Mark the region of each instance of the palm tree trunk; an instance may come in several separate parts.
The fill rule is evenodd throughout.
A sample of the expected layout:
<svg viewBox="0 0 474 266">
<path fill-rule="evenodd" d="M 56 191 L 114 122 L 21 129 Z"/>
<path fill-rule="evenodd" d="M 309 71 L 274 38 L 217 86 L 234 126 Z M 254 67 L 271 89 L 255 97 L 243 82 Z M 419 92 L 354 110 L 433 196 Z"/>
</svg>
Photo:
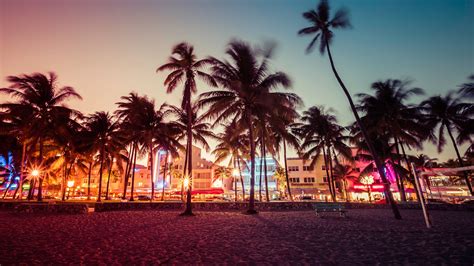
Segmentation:
<svg viewBox="0 0 474 266">
<path fill-rule="evenodd" d="M 412 176 L 412 168 L 410 163 L 408 159 L 408 157 L 405 151 L 403 143 L 400 143 L 400 147 L 402 151 L 403 157 L 407 166 L 409 173 L 410 176 Z M 421 195 L 417 192 L 419 191 L 415 189 L 415 192 L 417 196 L 417 200 L 419 201 L 423 200 L 423 195 Z M 429 186 L 429 182 L 425 183 Z"/>
<path fill-rule="evenodd" d="M 265 135 L 264 137 L 263 135 L 263 151 L 264 173 L 265 187 L 266 201 L 269 202 L 270 200 L 269 196 L 268 183 L 267 171 L 266 156 Z"/>
<path fill-rule="evenodd" d="M 333 192 L 330 178 L 328 162 L 326 154 L 326 151 L 324 147 L 323 148 L 323 153 L 325 168 L 327 179 L 328 186 L 330 194 L 334 201 L 334 196 Z"/>
<path fill-rule="evenodd" d="M 65 170 L 65 176 L 64 174 L 65 178 L 63 180 L 64 186 L 64 190 L 66 186 L 65 184 L 66 180 L 68 180 L 69 175 L 72 168 L 74 164 L 74 160 L 75 160 L 74 158 L 70 165 L 69 169 L 68 170 L 67 163 L 66 161 Z M 65 191 L 63 191 L 63 200 L 64 202 L 64 197 Z M 69 197 L 69 192 L 68 194 L 68 199 Z"/>
<path fill-rule="evenodd" d="M 105 148 L 103 144 L 100 153 L 100 162 L 99 179 L 99 187 L 98 191 L 97 202 L 101 202 L 102 183 L 103 169 L 103 165 L 105 154 Z"/>
<path fill-rule="evenodd" d="M 453 136 L 450 128 L 448 124 L 447 127 L 446 125 L 447 131 L 450 137 L 456 153 L 459 163 L 460 167 L 464 167 L 464 164 L 461 156 L 460 155 L 457 145 Z M 471 196 L 474 196 L 474 194 L 472 186 L 468 176 L 467 171 L 463 171 L 464 178 Z"/>
<path fill-rule="evenodd" d="M 237 161 L 239 173 L 242 189 L 243 197 L 242 201 L 245 201 L 245 191 L 244 180 L 242 174 L 240 160 L 240 159 L 239 157 Z"/>
<path fill-rule="evenodd" d="M 162 195 L 161 200 L 164 201 L 165 183 L 167 171 L 168 161 L 168 150 L 166 150 L 165 155 L 165 160 L 162 182 Z M 171 181 L 170 184 L 171 186 Z"/>
<path fill-rule="evenodd" d="M 151 195 L 150 202 L 152 202 L 154 198 L 154 192 L 155 184 L 153 174 L 153 145 L 151 139 L 150 141 L 149 147 L 150 151 L 150 170 L 151 188 Z"/>
<path fill-rule="evenodd" d="M 290 185 L 288 172 L 287 161 L 287 154 L 286 145 L 286 141 L 287 140 L 283 139 L 284 156 L 285 170 L 285 175 L 287 186 L 287 188 L 290 200 L 293 201 L 293 197 L 292 197 Z"/>
<path fill-rule="evenodd" d="M 185 153 L 185 159 L 184 163 L 182 176 L 183 182 L 181 182 L 181 199 L 183 202 L 184 198 L 184 180 L 186 176 L 187 167 L 188 161 L 188 152 L 190 145 L 189 146 L 189 141 L 187 141 Z"/>
<path fill-rule="evenodd" d="M 263 164 L 263 146 L 262 141 L 260 141 L 261 147 L 260 156 L 261 154 L 260 160 L 259 177 L 259 200 L 261 203 L 262 199 L 262 189 L 261 191 L 262 185 L 262 176 L 263 168 L 262 170 Z"/>
<path fill-rule="evenodd" d="M 106 195 L 105 200 L 109 200 L 109 191 L 110 177 L 112 169 L 113 163 L 113 157 L 111 157 L 110 165 L 108 171 L 108 175 L 106 189 Z"/>
<path fill-rule="evenodd" d="M 138 150 L 138 144 L 136 143 L 134 143 L 134 149 L 133 162 L 131 170 L 132 172 L 131 190 L 130 201 L 134 201 L 134 184 L 135 172 L 136 162 Z"/>
<path fill-rule="evenodd" d="M 89 162 L 88 174 L 88 178 L 87 193 L 87 200 L 90 200 L 90 183 L 91 179 L 92 165 L 92 161 Z"/>
<path fill-rule="evenodd" d="M 330 180 L 332 188 L 333 194 L 333 201 L 336 202 L 337 202 L 337 198 L 336 189 L 333 172 L 332 159 L 330 147 L 329 146 L 327 147 L 328 151 L 328 157 L 330 176 Z"/>
<path fill-rule="evenodd" d="M 16 198 L 16 196 L 19 190 L 20 186 L 22 186 L 22 183 L 20 182 L 18 182 L 17 188 L 16 188 L 12 197 L 12 200 L 15 200 Z"/>
<path fill-rule="evenodd" d="M 36 187 L 36 181 L 34 180 L 30 180 L 30 187 L 28 193 L 27 200 L 32 200 L 34 195 L 35 185 Z"/>
<path fill-rule="evenodd" d="M 183 214 L 184 215 L 193 215 L 192 210 L 192 203 L 191 205 L 192 197 L 192 179 L 193 181 L 192 172 L 192 166 L 193 168 L 192 159 L 192 112 L 191 103 L 190 99 L 188 99 L 187 104 L 187 119 L 188 117 L 187 126 L 187 138 L 189 145 L 188 153 L 189 159 L 187 170 L 189 170 L 187 172 L 189 180 L 189 184 L 187 189 L 186 208 Z"/>
<path fill-rule="evenodd" d="M 343 177 L 342 181 L 344 188 L 345 198 L 346 202 L 350 202 L 349 197 L 349 195 L 347 189 L 346 179 L 344 178 Z"/>
<path fill-rule="evenodd" d="M 254 130 L 252 125 L 251 116 L 252 115 L 248 114 L 248 122 L 249 130 L 250 152 L 250 159 L 251 163 L 250 172 L 251 173 L 250 180 L 250 188 L 249 203 L 247 213 L 250 214 L 256 214 L 257 212 L 255 209 L 255 201 L 254 197 L 255 191 L 254 192 L 255 180 L 255 154 L 256 150 L 254 138 Z"/>
<path fill-rule="evenodd" d="M 24 167 L 26 156 L 26 141 L 23 141 L 22 150 L 22 155 L 20 169 L 20 173 L 19 190 L 19 200 L 22 200 L 23 189 L 22 185 L 24 181 Z"/>
<path fill-rule="evenodd" d="M 63 170 L 63 176 L 61 180 L 61 201 L 65 201 L 66 197 L 66 187 L 67 169 L 67 161 L 65 161 L 63 167 L 62 172 Z"/>
<path fill-rule="evenodd" d="M 3 200 L 6 196 L 8 192 L 11 187 L 11 186 L 14 182 L 14 180 L 10 180 L 8 185 L 2 197 Z"/>
<path fill-rule="evenodd" d="M 401 200 L 401 201 L 406 202 L 406 197 L 404 185 L 403 177 L 402 175 L 398 175 L 397 171 L 394 169 L 395 174 L 397 179 L 399 183 L 399 189 Z M 394 136 L 396 151 L 398 157 L 397 159 L 397 163 L 400 167 L 401 165 L 399 144 L 401 144 L 396 136 L 395 138 Z"/>
<path fill-rule="evenodd" d="M 390 182 L 386 177 L 383 170 L 383 166 L 381 161 L 379 157 L 376 153 L 365 127 L 361 121 L 354 104 L 352 98 L 339 75 L 334 65 L 328 41 L 326 39 L 326 48 L 328 52 L 328 57 L 329 57 L 332 70 L 348 101 L 357 123 L 363 135 L 369 149 L 369 150 L 373 157 L 379 173 L 381 179 L 384 185 L 385 196 L 390 203 L 395 219 L 400 219 L 402 218 L 392 194 L 390 190 Z"/>
<path fill-rule="evenodd" d="M 235 175 L 233 173 L 234 183 L 234 190 L 235 202 L 237 202 L 237 179 Z M 235 157 L 232 157 L 232 158 L 234 169 L 236 168 Z"/>
<path fill-rule="evenodd" d="M 128 153 L 128 157 L 125 174 L 124 179 L 124 185 L 122 199 L 125 200 L 126 198 L 127 191 L 129 178 L 130 178 L 130 173 L 132 168 L 133 162 L 133 157 L 135 149 L 134 145 L 132 143 L 130 146 L 130 152 Z"/>
<path fill-rule="evenodd" d="M 39 179 L 38 192 L 38 196 L 37 201 L 40 202 L 42 201 L 42 187 L 43 181 L 42 174 L 40 174 Z M 40 138 L 39 158 L 39 165 L 42 166 L 43 158 L 43 149 L 44 143 L 42 138 Z"/>
</svg>

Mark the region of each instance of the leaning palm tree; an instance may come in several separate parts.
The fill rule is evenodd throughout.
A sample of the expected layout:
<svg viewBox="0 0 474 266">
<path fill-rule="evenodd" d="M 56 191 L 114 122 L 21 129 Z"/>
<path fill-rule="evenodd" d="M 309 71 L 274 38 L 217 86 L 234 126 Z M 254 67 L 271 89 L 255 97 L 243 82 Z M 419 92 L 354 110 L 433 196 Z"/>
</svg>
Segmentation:
<svg viewBox="0 0 474 266">
<path fill-rule="evenodd" d="M 187 174 L 191 182 L 192 178 L 192 128 L 191 124 L 192 118 L 192 107 L 191 103 L 192 94 L 197 92 L 197 87 L 195 79 L 196 76 L 211 86 L 215 86 L 217 85 L 212 76 L 204 72 L 203 68 L 210 64 L 210 59 L 205 59 L 197 60 L 194 51 L 194 47 L 188 43 L 182 42 L 173 47 L 172 52 L 173 56 L 170 57 L 168 62 L 158 68 L 156 72 L 163 71 L 171 71 L 163 83 L 167 88 L 167 93 L 173 92 L 180 82 L 181 83 L 184 79 L 184 87 L 181 108 L 188 114 L 187 137 L 187 153 L 186 157 L 189 162 L 187 165 Z M 187 193 L 186 208 L 183 215 L 192 215 L 191 196 L 191 185 L 187 189 Z"/>
<path fill-rule="evenodd" d="M 348 101 L 355 118 L 363 134 L 371 153 L 374 154 L 374 159 L 377 166 L 377 169 L 383 181 L 385 193 L 390 202 L 395 219 L 401 219 L 401 215 L 397 207 L 390 189 L 390 185 L 384 173 L 381 159 L 376 155 L 374 147 L 370 140 L 369 135 L 361 121 L 349 92 L 339 75 L 335 67 L 330 48 L 330 44 L 332 41 L 334 35 L 332 29 L 338 29 L 349 28 L 351 25 L 348 18 L 348 12 L 343 9 L 339 9 L 332 18 L 330 18 L 329 11 L 329 5 L 327 0 L 321 0 L 317 8 L 303 13 L 303 17 L 308 20 L 311 25 L 302 29 L 297 33 L 300 35 L 314 35 L 305 52 L 311 52 L 317 44 L 316 43 L 319 39 L 319 49 L 321 54 L 327 51 L 331 66 L 333 72 Z"/>
<path fill-rule="evenodd" d="M 457 144 L 461 144 L 466 141 L 472 143 L 472 135 L 467 135 L 462 138 L 455 139 L 454 134 L 455 131 L 462 132 L 464 127 L 474 124 L 474 105 L 471 103 L 466 103 L 460 102 L 460 99 L 454 97 L 452 93 L 449 93 L 445 96 L 433 96 L 419 104 L 424 112 L 424 121 L 426 125 L 434 131 L 434 130 L 438 129 L 437 140 L 438 152 L 441 152 L 446 143 L 445 135 L 444 132 L 447 131 L 450 139 L 455 150 L 459 165 L 463 168 L 464 164 Z M 474 195 L 471 183 L 468 176 L 467 172 L 464 172 L 464 178 L 468 187 L 470 194 Z"/>
<path fill-rule="evenodd" d="M 43 164 L 44 144 L 54 131 L 54 122 L 59 119 L 66 118 L 71 118 L 76 115 L 80 115 L 80 113 L 65 106 L 63 102 L 73 98 L 82 99 L 80 95 L 71 87 L 67 86 L 63 87 L 58 87 L 56 73 L 50 72 L 48 76 L 38 73 L 34 73 L 30 75 L 8 76 L 6 80 L 12 84 L 7 88 L 0 88 L 0 93 L 4 93 L 18 99 L 18 101 L 8 103 L 0 104 L 0 109 L 5 109 L 17 112 L 30 112 L 30 119 L 28 129 L 33 140 L 31 145 L 38 146 L 38 156 L 35 164 L 40 166 Z M 43 177 L 39 177 L 38 201 L 42 201 L 42 191 Z"/>
<path fill-rule="evenodd" d="M 102 181 L 104 162 L 106 158 L 107 154 L 114 150 L 117 150 L 117 148 L 122 146 L 121 140 L 118 135 L 119 129 L 119 125 L 113 116 L 106 112 L 96 112 L 90 116 L 87 120 L 86 126 L 91 133 L 96 137 L 95 148 L 98 157 L 99 163 L 99 187 L 98 191 L 97 202 L 101 202 L 102 186 Z"/>
<path fill-rule="evenodd" d="M 268 112 L 278 106 L 281 110 L 292 109 L 300 101 L 299 97 L 292 93 L 288 93 L 276 91 L 279 87 L 285 88 L 289 88 L 291 83 L 289 78 L 284 72 L 270 72 L 268 67 L 271 56 L 271 49 L 261 52 L 256 49 L 252 49 L 246 42 L 234 40 L 229 43 L 226 53 L 231 59 L 231 62 L 226 60 L 222 61 L 215 58 L 208 58 L 212 63 L 212 74 L 214 78 L 221 86 L 223 90 L 211 91 L 200 95 L 200 106 L 210 106 L 207 115 L 212 118 L 215 118 L 214 125 L 219 124 L 228 120 L 235 119 L 244 125 L 248 132 L 248 138 L 250 146 L 250 192 L 249 203 L 247 213 L 250 214 L 258 213 L 255 209 L 254 189 L 255 181 L 256 132 L 254 126 L 254 122 L 260 114 Z"/>
</svg>

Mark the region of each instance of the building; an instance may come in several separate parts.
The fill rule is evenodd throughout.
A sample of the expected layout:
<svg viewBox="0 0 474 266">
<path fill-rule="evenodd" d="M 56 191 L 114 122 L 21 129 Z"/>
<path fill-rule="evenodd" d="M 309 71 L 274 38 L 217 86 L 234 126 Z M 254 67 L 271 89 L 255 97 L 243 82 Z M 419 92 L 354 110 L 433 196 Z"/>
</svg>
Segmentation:
<svg viewBox="0 0 474 266">
<path fill-rule="evenodd" d="M 279 166 L 278 162 L 272 157 L 266 157 L 264 162 L 261 157 L 255 157 L 255 184 L 254 189 L 256 198 L 260 199 L 260 193 L 262 196 L 262 200 L 264 199 L 266 190 L 265 183 L 265 171 L 264 167 L 266 164 L 266 170 L 269 195 L 271 199 L 280 198 L 280 193 L 278 187 L 277 181 L 274 176 L 276 168 Z M 247 198 L 250 190 L 250 181 L 251 177 L 250 166 L 250 161 L 246 161 L 241 163 L 241 167 L 240 172 L 234 172 L 233 175 L 237 180 L 236 184 L 237 184 L 238 197 L 242 197 L 243 194 L 242 183 L 240 180 L 240 174 L 242 175 L 244 186 L 245 194 Z"/>
<path fill-rule="evenodd" d="M 323 156 L 318 156 L 314 166 L 311 166 L 311 160 L 305 160 L 301 158 L 287 158 L 287 163 L 288 175 L 290 183 L 290 187 L 292 194 L 295 199 L 300 199 L 304 197 L 311 197 L 311 199 L 326 201 L 330 195 L 328 187 L 328 180 L 325 166 Z"/>
</svg>

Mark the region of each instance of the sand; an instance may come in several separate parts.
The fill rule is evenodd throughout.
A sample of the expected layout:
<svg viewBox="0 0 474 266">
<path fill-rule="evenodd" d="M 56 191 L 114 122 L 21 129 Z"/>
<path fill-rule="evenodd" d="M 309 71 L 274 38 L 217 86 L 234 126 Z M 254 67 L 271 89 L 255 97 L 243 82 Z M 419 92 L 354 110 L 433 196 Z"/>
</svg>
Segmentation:
<svg viewBox="0 0 474 266">
<path fill-rule="evenodd" d="M 402 210 L 403 221 L 393 220 L 390 210 L 349 210 L 347 219 L 341 218 L 336 215 L 328 215 L 322 219 L 316 217 L 313 211 L 283 212 L 264 212 L 251 216 L 235 212 L 197 212 L 195 217 L 181 217 L 177 211 L 123 211 L 99 213 L 92 213 L 85 215 L 37 215 L 0 212 L 0 264 L 95 264 L 111 265 L 128 264 L 284 264 L 337 264 L 341 265 L 358 264 L 441 264 L 472 265 L 474 261 L 474 212 L 432 211 L 434 228 L 430 230 L 425 228 L 421 212 L 417 210 Z"/>
</svg>

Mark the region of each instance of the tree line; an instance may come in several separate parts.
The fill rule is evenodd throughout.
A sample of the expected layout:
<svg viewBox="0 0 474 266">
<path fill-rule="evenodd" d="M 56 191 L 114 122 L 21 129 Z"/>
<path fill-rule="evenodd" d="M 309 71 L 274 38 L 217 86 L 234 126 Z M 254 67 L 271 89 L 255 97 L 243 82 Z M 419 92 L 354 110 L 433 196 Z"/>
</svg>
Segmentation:
<svg viewBox="0 0 474 266">
<path fill-rule="evenodd" d="M 275 45 L 255 47 L 241 40 L 231 40 L 222 59 L 213 57 L 197 58 L 193 46 L 185 42 L 175 45 L 167 62 L 158 67 L 156 71 L 168 73 L 163 83 L 168 94 L 182 88 L 181 106 L 158 105 L 151 99 L 133 92 L 120 98 L 114 113 L 102 112 L 86 115 L 65 106 L 67 100 L 82 97 L 71 87 L 58 85 L 56 74 L 33 73 L 6 77 L 11 86 L 0 89 L 0 93 L 7 94 L 16 100 L 0 104 L 0 122 L 1 152 L 8 161 L 4 169 L 12 176 L 19 176 L 16 194 L 21 198 L 22 183 L 30 183 L 28 198 L 32 198 L 37 186 L 37 199 L 42 200 L 43 183 L 61 179 L 61 189 L 64 200 L 67 178 L 75 171 L 89 176 L 88 193 L 90 197 L 90 178 L 93 167 L 99 167 L 99 186 L 97 200 L 101 202 L 103 173 L 108 174 L 105 198 L 108 198 L 110 174 L 114 166 L 124 178 L 124 199 L 127 194 L 127 184 L 131 177 L 130 200 L 134 200 L 134 180 L 136 159 L 148 155 L 151 159 L 151 177 L 154 167 L 153 153 L 157 148 L 175 157 L 180 150 L 185 151 L 185 164 L 182 178 L 192 179 L 192 144 L 197 143 L 209 150 L 208 139 L 216 139 L 218 143 L 213 152 L 217 164 L 229 159 L 229 165 L 241 170 L 244 163 L 250 170 L 249 200 L 247 214 L 255 213 L 255 162 L 258 155 L 263 158 L 268 154 L 275 156 L 283 151 L 285 161 L 288 146 L 298 151 L 301 156 L 314 164 L 319 155 L 323 155 L 329 181 L 328 187 L 333 199 L 336 199 L 336 178 L 343 180 L 351 175 L 352 146 L 358 147 L 357 159 L 364 159 L 373 162 L 364 171 L 377 170 L 384 186 L 385 196 L 397 219 L 401 218 L 384 169 L 388 166 L 394 169 L 398 186 L 404 201 L 404 184 L 410 181 L 410 158 L 406 151 L 421 148 L 424 140 L 436 142 L 440 152 L 446 143 L 445 131 L 455 149 L 458 163 L 462 166 L 464 161 L 457 145 L 467 142 L 471 145 L 466 154 L 467 160 L 472 160 L 474 76 L 456 92 L 431 97 L 418 104 L 408 103 L 411 96 L 424 94 L 422 89 L 412 87 L 409 81 L 390 79 L 374 82 L 371 87 L 373 94 L 357 94 L 358 103 L 354 103 L 352 96 L 336 69 L 330 48 L 334 36 L 333 29 L 350 27 L 347 12 L 341 8 L 330 18 L 328 2 L 323 0 L 316 8 L 302 14 L 311 25 L 300 30 L 298 34 L 313 36 L 306 52 L 311 52 L 317 45 L 322 55 L 327 52 L 331 68 L 348 101 L 356 121 L 348 126 L 340 125 L 332 109 L 321 106 L 311 107 L 300 115 L 298 111 L 302 106 L 302 99 L 291 91 L 291 80 L 285 72 L 272 70 L 270 65 Z M 191 186 L 186 187 L 186 208 L 183 215 L 192 215 Z M 211 90 L 192 98 L 198 91 L 196 80 L 202 80 Z M 284 173 L 289 198 L 292 199 L 286 163 Z M 468 173 L 464 173 L 464 180 L 473 194 Z M 265 160 L 263 160 L 264 183 L 268 183 Z M 36 176 L 31 174 L 31 169 L 41 169 L 41 174 Z M 156 196 L 152 177 L 151 201 Z M 216 128 L 223 128 L 222 132 L 215 135 Z M 268 186 L 264 196 L 269 200 Z M 244 198 L 246 189 L 241 179 Z"/>
</svg>

